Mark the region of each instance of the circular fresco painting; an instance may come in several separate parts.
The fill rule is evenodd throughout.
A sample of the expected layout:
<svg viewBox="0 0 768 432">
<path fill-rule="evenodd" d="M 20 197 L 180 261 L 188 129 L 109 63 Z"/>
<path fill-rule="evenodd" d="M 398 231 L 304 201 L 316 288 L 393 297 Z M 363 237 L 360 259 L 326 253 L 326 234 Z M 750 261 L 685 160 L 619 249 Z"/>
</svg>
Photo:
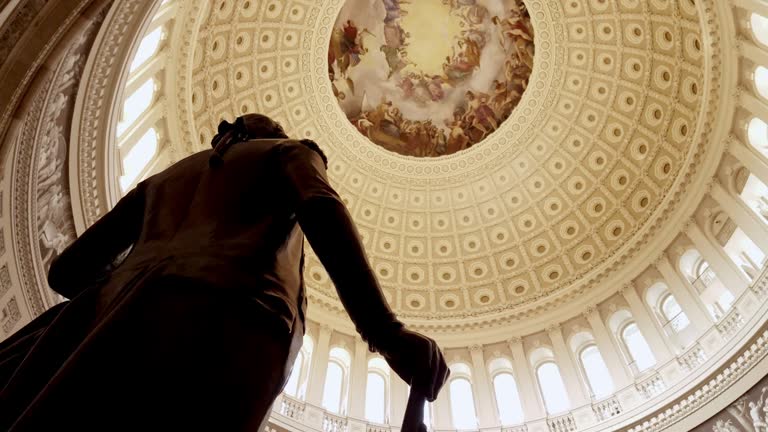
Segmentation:
<svg viewBox="0 0 768 432">
<path fill-rule="evenodd" d="M 330 78 L 334 93 L 347 117 L 360 132 L 385 149 L 408 156 L 435 157 L 456 153 L 480 142 L 496 130 L 518 104 L 527 86 L 533 65 L 534 49 L 534 33 L 529 14 L 522 0 L 347 0 L 339 15 L 331 37 L 328 54 Z"/>
</svg>

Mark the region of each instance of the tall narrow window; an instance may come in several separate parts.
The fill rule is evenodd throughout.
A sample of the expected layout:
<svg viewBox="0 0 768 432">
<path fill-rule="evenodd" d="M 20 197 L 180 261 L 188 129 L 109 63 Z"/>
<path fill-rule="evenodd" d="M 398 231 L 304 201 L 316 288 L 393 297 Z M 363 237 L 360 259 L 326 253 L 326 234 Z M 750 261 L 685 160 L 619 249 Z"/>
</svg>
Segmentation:
<svg viewBox="0 0 768 432">
<path fill-rule="evenodd" d="M 386 404 L 386 387 L 384 378 L 380 374 L 371 372 L 367 376 L 365 407 L 365 416 L 367 420 L 374 423 L 383 424 L 386 420 L 385 416 Z"/>
<path fill-rule="evenodd" d="M 344 375 L 344 371 L 341 365 L 335 361 L 331 361 L 328 365 L 327 373 L 322 402 L 322 407 L 337 414 L 341 412 L 341 404 Z"/>
<path fill-rule="evenodd" d="M 558 367 L 554 362 L 549 361 L 544 363 L 538 367 L 536 371 L 542 396 L 548 413 L 550 415 L 564 412 L 570 409 L 570 403 L 564 383 Z"/>
<path fill-rule="evenodd" d="M 462 378 L 458 378 L 451 381 L 450 386 L 450 395 L 451 407 L 453 418 L 453 426 L 457 429 L 473 429 L 477 427 L 477 420 L 474 401 L 471 384 L 467 379 Z"/>
<path fill-rule="evenodd" d="M 286 385 L 284 391 L 287 394 L 294 397 L 297 397 L 300 377 L 303 364 L 303 356 L 302 352 L 299 352 L 293 366 L 292 372 Z"/>
<path fill-rule="evenodd" d="M 499 414 L 502 425 L 512 425 L 519 424 L 524 422 L 524 416 L 515 379 L 510 373 L 499 373 L 493 379 L 494 390 Z"/>
<path fill-rule="evenodd" d="M 685 314 L 673 295 L 670 294 L 663 299 L 661 306 L 662 314 L 663 314 L 668 324 L 672 328 L 674 332 L 679 332 L 687 328 L 690 322 L 686 314 Z"/>
<path fill-rule="evenodd" d="M 613 393 L 614 389 L 614 385 L 609 371 L 599 350 L 595 345 L 591 345 L 581 351 L 580 357 L 584 371 L 587 377 L 588 382 L 594 396 L 599 399 L 603 398 Z"/>
<path fill-rule="evenodd" d="M 162 27 L 158 27 L 143 38 L 138 48 L 130 68 L 130 72 L 132 72 L 142 65 L 156 53 L 161 42 L 163 31 Z"/>
<path fill-rule="evenodd" d="M 759 94 L 764 98 L 768 99 L 768 68 L 762 66 L 758 66 L 755 71 L 755 75 L 754 78 L 756 87 Z"/>
<path fill-rule="evenodd" d="M 637 324 L 631 323 L 625 327 L 622 333 L 623 340 L 631 356 L 637 367 L 638 371 L 642 372 L 655 365 L 657 361 L 645 339 L 638 328 Z"/>
<path fill-rule="evenodd" d="M 152 102 L 154 94 L 155 83 L 153 79 L 149 79 L 127 98 L 124 104 L 122 117 L 117 127 L 117 132 L 118 136 L 122 135 L 150 106 Z"/>
<path fill-rule="evenodd" d="M 748 137 L 750 144 L 764 155 L 768 155 L 768 125 L 761 119 L 757 118 L 753 118 L 748 125 Z"/>
<path fill-rule="evenodd" d="M 128 187 L 135 182 L 139 175 L 156 154 L 158 145 L 158 138 L 155 129 L 149 129 L 138 141 L 128 153 L 123 160 L 124 175 L 120 179 L 121 188 L 126 191 Z"/>
<path fill-rule="evenodd" d="M 768 46 L 768 18 L 756 13 L 753 13 L 750 20 L 752 29 L 756 39 L 763 45 Z"/>
</svg>

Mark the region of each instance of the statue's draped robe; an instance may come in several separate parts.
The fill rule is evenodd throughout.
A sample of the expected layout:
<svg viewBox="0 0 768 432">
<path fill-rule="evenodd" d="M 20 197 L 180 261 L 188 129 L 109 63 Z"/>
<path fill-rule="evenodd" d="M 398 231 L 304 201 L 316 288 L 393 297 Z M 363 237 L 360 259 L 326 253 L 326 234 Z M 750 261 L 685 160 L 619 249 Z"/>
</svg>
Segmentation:
<svg viewBox="0 0 768 432">
<path fill-rule="evenodd" d="M 233 146 L 219 168 L 209 167 L 210 151 L 197 153 L 139 184 L 60 256 L 51 267 L 48 280 L 53 289 L 71 299 L 42 315 L 0 346 L 0 430 L 201 430 L 216 431 L 255 430 L 267 414 L 273 399 L 282 389 L 301 343 L 306 303 L 302 275 L 303 237 L 297 209 L 310 200 L 329 202 L 346 225 L 352 225 L 348 214 L 328 182 L 321 156 L 304 144 L 291 140 L 258 140 Z M 105 275 L 104 268 L 131 246 L 131 252 L 119 267 Z M 353 251 L 361 266 L 367 265 L 361 247 Z"/>
</svg>

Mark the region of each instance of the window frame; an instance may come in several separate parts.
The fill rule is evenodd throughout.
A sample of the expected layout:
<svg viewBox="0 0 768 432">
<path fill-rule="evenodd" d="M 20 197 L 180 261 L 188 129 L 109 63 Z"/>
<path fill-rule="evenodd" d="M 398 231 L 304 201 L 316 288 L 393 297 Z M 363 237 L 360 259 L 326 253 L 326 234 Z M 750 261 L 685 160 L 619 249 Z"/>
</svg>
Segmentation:
<svg viewBox="0 0 768 432">
<path fill-rule="evenodd" d="M 514 426 L 524 424 L 526 420 L 525 412 L 522 405 L 522 397 L 516 377 L 513 370 L 507 367 L 501 367 L 493 370 L 493 371 L 490 375 L 491 392 L 496 410 L 497 417 L 501 423 L 501 415 L 498 398 L 496 392 L 495 379 L 500 375 L 510 375 L 514 381 L 518 399 L 520 402 L 520 409 L 522 420 L 522 422 L 513 424 L 506 425 L 502 423 L 503 426 Z"/>
<path fill-rule="evenodd" d="M 635 319 L 631 318 L 623 322 L 618 328 L 618 333 L 617 338 L 622 346 L 622 350 L 630 367 L 634 364 L 636 370 L 638 375 L 642 375 L 649 371 L 654 370 L 656 366 L 660 363 L 653 352 L 653 349 L 650 345 Z M 638 331 L 645 341 L 645 342 L 654 358 L 655 363 L 645 369 L 641 370 L 629 347 L 629 345 L 625 339 L 624 333 L 630 325 L 635 325 Z"/>
<path fill-rule="evenodd" d="M 364 416 L 366 421 L 373 422 L 367 418 L 365 411 L 366 409 L 367 411 L 369 375 L 374 374 L 382 378 L 384 385 L 383 405 L 384 421 L 383 425 L 389 424 L 391 418 L 390 405 L 391 393 L 390 376 L 388 372 L 384 371 L 377 367 L 370 365 L 370 359 L 369 362 L 366 373 L 365 392 L 365 397 Z"/>
<path fill-rule="evenodd" d="M 562 370 L 558 364 L 554 357 L 550 358 L 545 358 L 540 360 L 535 363 L 533 370 L 536 380 L 536 384 L 539 389 L 539 396 L 548 417 L 557 416 L 569 412 L 573 410 L 573 403 L 571 400 L 571 396 L 568 392 L 567 384 L 563 378 Z M 546 402 L 546 398 L 544 395 L 544 390 L 539 375 L 539 369 L 543 366 L 550 363 L 557 367 L 557 368 L 561 383 L 568 403 L 568 407 L 562 411 L 550 413 Z"/>
<path fill-rule="evenodd" d="M 575 354 L 576 354 L 578 361 L 579 371 L 582 375 L 584 381 L 590 393 L 591 399 L 594 401 L 598 401 L 610 398 L 611 397 L 616 394 L 617 390 L 616 385 L 613 381 L 613 377 L 610 374 L 610 369 L 596 341 L 592 340 L 584 343 L 579 347 Z M 603 363 L 606 367 L 606 370 L 609 374 L 612 390 L 609 394 L 598 397 L 594 390 L 587 371 L 586 365 L 584 365 L 583 355 L 586 350 L 594 347 L 600 356 Z"/>
</svg>

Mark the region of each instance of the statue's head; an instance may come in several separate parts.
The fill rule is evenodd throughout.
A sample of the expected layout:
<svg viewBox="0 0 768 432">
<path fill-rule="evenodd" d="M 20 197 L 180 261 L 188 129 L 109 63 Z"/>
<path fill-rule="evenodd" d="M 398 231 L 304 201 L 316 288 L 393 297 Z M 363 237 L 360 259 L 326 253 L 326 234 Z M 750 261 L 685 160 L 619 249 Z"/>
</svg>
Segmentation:
<svg viewBox="0 0 768 432">
<path fill-rule="evenodd" d="M 211 141 L 211 146 L 215 149 L 210 161 L 211 166 L 216 166 L 221 164 L 223 155 L 234 143 L 257 139 L 287 139 L 288 137 L 281 125 L 266 115 L 260 114 L 253 113 L 243 115 L 237 118 L 234 123 L 223 120 L 218 127 L 217 133 Z"/>
</svg>

